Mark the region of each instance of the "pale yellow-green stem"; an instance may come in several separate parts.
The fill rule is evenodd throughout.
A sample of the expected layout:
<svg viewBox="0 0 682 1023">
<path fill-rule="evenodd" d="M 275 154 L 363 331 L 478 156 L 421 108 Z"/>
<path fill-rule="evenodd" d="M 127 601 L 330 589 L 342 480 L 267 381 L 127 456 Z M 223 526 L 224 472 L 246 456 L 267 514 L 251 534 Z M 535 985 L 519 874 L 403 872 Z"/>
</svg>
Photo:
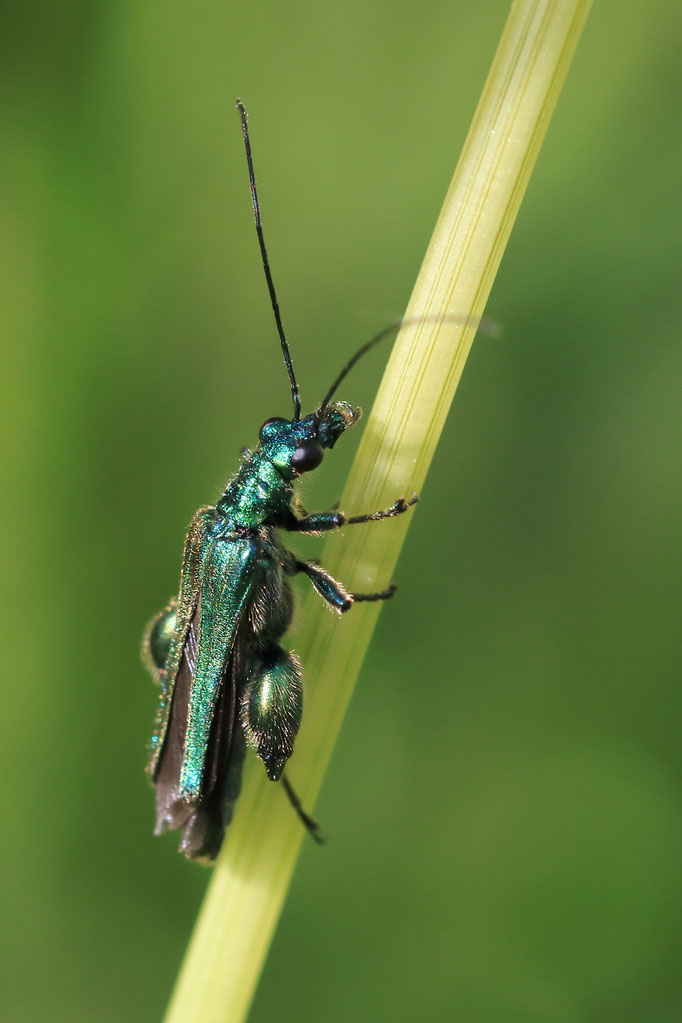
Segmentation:
<svg viewBox="0 0 682 1023">
<path fill-rule="evenodd" d="M 388 506 L 396 497 L 421 488 L 533 166 L 590 6 L 590 0 L 517 0 L 512 9 L 407 310 L 409 321 L 397 338 L 342 499 L 342 507 L 352 514 Z M 266 781 L 262 764 L 253 757 L 246 771 L 242 795 L 214 874 L 171 1002 L 166 1023 L 239 1023 L 247 1014 L 293 872 L 304 831 L 279 787 Z M 307 604 L 296 646 L 305 667 L 306 699 L 304 722 L 288 774 L 307 808 L 313 805 L 379 611 L 379 604 L 360 605 L 340 620 L 328 612 L 314 593 Z M 353 591 L 372 590 L 384 586 L 391 577 L 410 518 L 410 513 L 376 526 L 350 528 L 326 544 L 323 563 Z"/>
</svg>

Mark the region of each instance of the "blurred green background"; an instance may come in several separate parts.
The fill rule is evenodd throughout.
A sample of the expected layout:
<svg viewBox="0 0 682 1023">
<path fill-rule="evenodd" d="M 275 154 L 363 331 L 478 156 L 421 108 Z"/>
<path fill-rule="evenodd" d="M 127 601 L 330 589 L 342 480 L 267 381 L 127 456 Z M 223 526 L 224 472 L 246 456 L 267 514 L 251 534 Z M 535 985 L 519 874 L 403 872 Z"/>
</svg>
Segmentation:
<svg viewBox="0 0 682 1023">
<path fill-rule="evenodd" d="M 10 1022 L 159 1020 L 209 875 L 151 835 L 153 803 L 142 771 L 156 696 L 136 654 L 142 626 L 176 588 L 185 526 L 196 507 L 213 500 L 265 417 L 289 412 L 287 388 L 258 257 L 234 96 L 247 102 L 273 268 L 305 400 L 312 407 L 348 353 L 404 309 L 506 17 L 507 3 L 197 3 L 150 0 L 72 0 L 63 4 L 5 5 L 2 17 L 1 168 L 4 467 L 3 811 L 2 1017 Z M 602 1 L 592 11 L 487 309 L 505 334 L 477 340 L 398 569 L 401 594 L 382 617 L 317 807 L 331 841 L 322 851 L 307 842 L 253 1008 L 251 1021 L 679 1021 L 682 1017 L 680 964 L 682 823 L 679 666 L 682 377 L 680 258 L 680 6 L 668 0 Z M 349 438 L 308 487 L 306 504 L 324 506 L 337 498 L 357 440 Z M 369 407 L 387 354 L 383 349 L 354 373 L 344 397 Z"/>
</svg>

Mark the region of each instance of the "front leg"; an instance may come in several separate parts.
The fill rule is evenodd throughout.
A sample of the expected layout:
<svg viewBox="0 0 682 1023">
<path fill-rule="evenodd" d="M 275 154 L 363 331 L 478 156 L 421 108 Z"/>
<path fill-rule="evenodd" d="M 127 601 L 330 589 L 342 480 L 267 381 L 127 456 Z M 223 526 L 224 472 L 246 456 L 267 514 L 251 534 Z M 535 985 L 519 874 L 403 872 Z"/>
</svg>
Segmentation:
<svg viewBox="0 0 682 1023">
<path fill-rule="evenodd" d="M 309 514 L 299 520 L 291 510 L 280 526 L 290 531 L 295 531 L 305 533 L 319 533 L 343 527 L 344 525 L 359 524 L 394 517 L 405 512 L 418 501 L 418 496 L 414 493 L 408 502 L 404 498 L 400 498 L 387 508 L 370 514 L 348 517 L 337 511 L 331 511 Z"/>
<path fill-rule="evenodd" d="M 396 591 L 394 583 L 384 590 L 367 594 L 351 593 L 337 580 L 332 577 L 326 570 L 313 562 L 298 561 L 294 562 L 294 571 L 306 574 L 316 590 L 331 607 L 339 613 L 345 613 L 356 602 L 376 601 L 390 599 Z"/>
</svg>

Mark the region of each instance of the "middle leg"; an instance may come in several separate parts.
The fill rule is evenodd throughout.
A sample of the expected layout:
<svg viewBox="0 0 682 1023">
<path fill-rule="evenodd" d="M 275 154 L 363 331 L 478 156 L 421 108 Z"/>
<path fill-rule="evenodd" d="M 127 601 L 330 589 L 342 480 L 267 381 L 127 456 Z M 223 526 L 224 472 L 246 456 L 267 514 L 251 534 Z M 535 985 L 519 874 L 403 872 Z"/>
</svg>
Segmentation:
<svg viewBox="0 0 682 1023">
<path fill-rule="evenodd" d="M 371 593 L 351 593 L 337 580 L 332 577 L 325 569 L 313 562 L 307 562 L 296 560 L 294 564 L 294 570 L 306 574 L 316 590 L 330 606 L 340 613 L 345 613 L 356 602 L 369 602 L 390 599 L 396 591 L 396 586 L 392 584 L 384 590 Z"/>
</svg>

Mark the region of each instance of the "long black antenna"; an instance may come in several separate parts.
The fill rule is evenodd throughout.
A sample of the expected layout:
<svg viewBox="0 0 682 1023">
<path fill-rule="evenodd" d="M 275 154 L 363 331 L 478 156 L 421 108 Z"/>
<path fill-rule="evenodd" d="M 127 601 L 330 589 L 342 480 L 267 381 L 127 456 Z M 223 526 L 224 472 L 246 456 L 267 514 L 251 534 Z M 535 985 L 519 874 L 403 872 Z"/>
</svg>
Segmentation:
<svg viewBox="0 0 682 1023">
<path fill-rule="evenodd" d="M 403 322 L 404 321 L 396 321 L 383 329 L 359 348 L 342 370 L 334 381 L 319 407 L 318 411 L 318 415 L 323 412 L 328 405 L 341 382 L 360 359 L 372 348 L 387 337 L 397 333 Z"/>
<path fill-rule="evenodd" d="M 301 415 L 301 405 L 297 382 L 295 376 L 288 343 L 284 331 L 271 272 L 261 224 L 260 208 L 259 204 L 249 136 L 246 110 L 241 100 L 237 98 L 236 105 L 240 114 L 249 175 L 250 186 L 256 229 L 263 262 L 263 266 L 285 363 L 290 381 L 294 412 L 294 421 L 300 420 Z"/>
<path fill-rule="evenodd" d="M 442 316 L 438 315 L 428 316 L 424 318 L 416 317 L 396 321 L 384 328 L 359 348 L 342 370 L 334 381 L 319 407 L 317 412 L 318 418 L 328 405 L 339 385 L 355 365 L 370 349 L 389 336 L 396 335 L 401 328 L 410 324 L 415 325 L 431 322 L 436 323 L 444 322 L 457 323 L 467 326 L 472 326 L 492 336 L 498 336 L 500 332 L 500 326 L 493 321 L 470 316 L 462 316 L 447 313 Z"/>
</svg>

